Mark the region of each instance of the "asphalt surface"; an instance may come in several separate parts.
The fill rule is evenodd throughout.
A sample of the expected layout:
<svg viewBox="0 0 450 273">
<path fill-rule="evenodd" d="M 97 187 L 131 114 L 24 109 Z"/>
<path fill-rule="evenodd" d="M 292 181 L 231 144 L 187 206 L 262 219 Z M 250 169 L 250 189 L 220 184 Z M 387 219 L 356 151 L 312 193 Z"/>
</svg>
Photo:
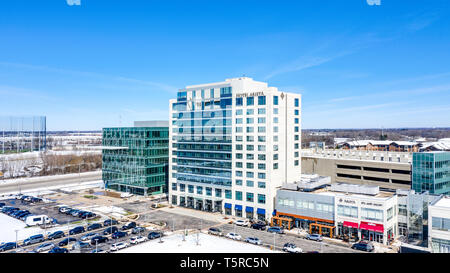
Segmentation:
<svg viewBox="0 0 450 273">
<path fill-rule="evenodd" d="M 146 222 L 152 222 L 154 223 L 159 222 L 163 222 L 167 223 L 166 230 L 172 230 L 197 229 L 203 229 L 211 227 L 211 226 L 219 224 L 218 222 L 214 222 L 191 216 L 187 216 L 168 212 L 159 210 L 153 210 L 146 213 L 140 215 L 139 221 Z"/>
<path fill-rule="evenodd" d="M 5 184 L 0 183 L 0 194 L 5 194 L 13 192 L 22 191 L 26 191 L 35 189 L 42 188 L 67 185 L 98 180 L 101 180 L 101 172 L 95 172 L 97 173 L 88 174 L 84 173 L 79 178 L 78 176 L 74 177 L 64 178 L 60 176 L 51 176 L 41 177 L 37 180 L 31 179 L 25 182 L 9 182 Z"/>
<path fill-rule="evenodd" d="M 265 231 L 253 229 L 254 228 L 237 226 L 232 224 L 225 224 L 217 226 L 222 232 L 224 237 L 228 232 L 235 232 L 241 236 L 243 241 L 248 237 L 256 237 L 260 239 L 263 245 L 273 246 L 275 240 L 275 248 L 278 250 L 282 249 L 283 245 L 286 243 L 294 243 L 298 247 L 299 247 L 305 252 L 316 251 L 320 253 L 365 253 L 365 252 L 354 250 L 349 247 L 340 246 L 331 244 L 324 242 L 318 242 L 305 239 L 294 235 L 288 234 L 276 234 Z"/>
</svg>

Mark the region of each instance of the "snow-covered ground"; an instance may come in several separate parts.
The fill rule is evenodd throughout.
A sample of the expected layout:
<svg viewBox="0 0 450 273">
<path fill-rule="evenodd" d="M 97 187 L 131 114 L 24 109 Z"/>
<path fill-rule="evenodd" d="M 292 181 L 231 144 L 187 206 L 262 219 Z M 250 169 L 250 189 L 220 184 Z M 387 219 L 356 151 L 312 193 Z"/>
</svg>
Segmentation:
<svg viewBox="0 0 450 273">
<path fill-rule="evenodd" d="M 0 212 L 0 225 L 1 229 L 0 236 L 0 242 L 15 242 L 16 238 L 16 234 L 15 230 L 19 230 L 17 236 L 19 241 L 27 238 L 30 236 L 40 234 L 44 234 L 44 229 L 37 227 L 26 227 L 26 224 L 22 221 L 4 214 Z M 50 232 L 50 229 L 46 230 Z"/>
<path fill-rule="evenodd" d="M 88 176 L 97 175 L 95 174 L 101 175 L 102 171 L 93 171 L 91 172 L 86 172 L 78 174 L 79 173 L 65 174 L 60 175 L 44 176 L 37 177 L 23 178 L 19 178 L 3 180 L 0 180 L 0 184 L 3 185 L 14 183 L 24 183 L 41 181 L 45 181 L 49 179 L 49 178 L 54 179 L 62 179 L 60 180 L 66 179 L 82 177 L 81 178 Z"/>
<path fill-rule="evenodd" d="M 189 234 L 183 242 L 183 235 L 179 234 L 175 234 L 162 238 L 163 243 L 160 243 L 160 239 L 156 239 L 120 250 L 119 253 L 272 253 L 276 252 L 267 248 L 237 241 L 231 240 L 216 236 L 200 233 L 198 242 L 200 243 L 197 246 L 197 234 Z"/>
</svg>

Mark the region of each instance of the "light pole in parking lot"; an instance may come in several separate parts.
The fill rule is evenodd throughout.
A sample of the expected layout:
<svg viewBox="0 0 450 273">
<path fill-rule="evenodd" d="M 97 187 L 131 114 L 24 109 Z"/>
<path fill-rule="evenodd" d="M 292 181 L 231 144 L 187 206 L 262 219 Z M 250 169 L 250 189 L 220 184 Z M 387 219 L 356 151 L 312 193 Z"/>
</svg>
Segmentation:
<svg viewBox="0 0 450 273">
<path fill-rule="evenodd" d="M 95 239 L 96 245 L 95 243 L 96 248 L 96 252 L 95 250 L 96 254 L 98 250 L 97 246 L 98 244 L 98 239 Z"/>
<path fill-rule="evenodd" d="M 273 250 L 275 250 L 276 242 L 276 232 L 272 233 L 274 234 L 274 241 L 273 246 Z"/>
<path fill-rule="evenodd" d="M 16 249 L 18 245 L 18 231 L 20 230 L 15 230 L 16 236 Z"/>
</svg>

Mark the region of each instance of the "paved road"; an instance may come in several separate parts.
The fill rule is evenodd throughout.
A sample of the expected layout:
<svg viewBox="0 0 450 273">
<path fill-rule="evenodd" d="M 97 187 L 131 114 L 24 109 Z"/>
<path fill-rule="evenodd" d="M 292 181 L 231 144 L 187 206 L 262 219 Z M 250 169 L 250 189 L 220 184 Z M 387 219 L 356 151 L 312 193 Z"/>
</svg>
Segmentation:
<svg viewBox="0 0 450 273">
<path fill-rule="evenodd" d="M 36 178 L 31 178 L 25 181 L 17 182 L 8 182 L 4 184 L 0 183 L 0 194 L 5 194 L 20 191 L 18 190 L 24 191 L 42 188 L 60 186 L 72 184 L 76 184 L 82 182 L 86 182 L 98 180 L 101 180 L 102 177 L 101 172 L 93 172 L 91 173 L 83 173 L 80 177 L 76 176 L 69 177 L 53 176 L 40 177 Z"/>
<path fill-rule="evenodd" d="M 323 253 L 365 253 L 360 251 L 354 250 L 349 247 L 346 247 L 334 245 L 324 242 L 323 243 L 309 240 L 292 235 L 288 234 L 275 234 L 265 231 L 253 229 L 248 227 L 244 227 L 236 226 L 232 224 L 224 224 L 217 227 L 222 230 L 223 235 L 225 235 L 229 232 L 235 232 L 241 236 L 243 240 L 248 237 L 257 237 L 263 242 L 261 243 L 273 246 L 274 242 L 274 235 L 275 237 L 275 245 L 277 249 L 282 248 L 285 243 L 294 243 L 298 247 L 302 248 L 303 252 L 316 251 Z"/>
</svg>

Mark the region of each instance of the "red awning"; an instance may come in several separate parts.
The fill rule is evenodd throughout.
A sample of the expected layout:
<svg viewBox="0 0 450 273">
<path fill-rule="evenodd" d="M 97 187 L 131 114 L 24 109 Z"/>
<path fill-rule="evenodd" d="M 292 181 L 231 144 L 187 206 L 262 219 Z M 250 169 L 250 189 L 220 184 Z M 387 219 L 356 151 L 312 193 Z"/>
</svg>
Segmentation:
<svg viewBox="0 0 450 273">
<path fill-rule="evenodd" d="M 360 226 L 358 227 L 361 229 L 377 232 L 382 233 L 384 232 L 384 228 L 382 224 L 378 224 L 366 222 L 361 222 Z"/>
<path fill-rule="evenodd" d="M 350 227 L 358 229 L 356 228 L 358 228 L 358 224 L 353 222 L 345 221 L 343 223 L 344 228 L 345 227 Z"/>
</svg>

